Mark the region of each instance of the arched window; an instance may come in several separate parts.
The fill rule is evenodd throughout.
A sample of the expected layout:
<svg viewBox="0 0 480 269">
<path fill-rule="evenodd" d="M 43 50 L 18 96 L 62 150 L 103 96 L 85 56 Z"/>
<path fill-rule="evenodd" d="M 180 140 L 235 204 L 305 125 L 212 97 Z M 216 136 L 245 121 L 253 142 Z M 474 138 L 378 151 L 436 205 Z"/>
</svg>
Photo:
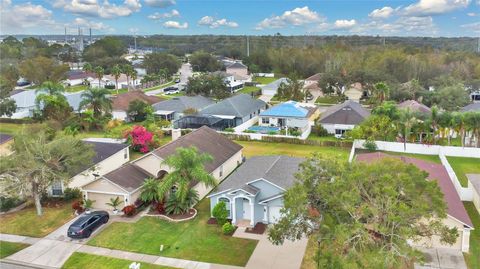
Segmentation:
<svg viewBox="0 0 480 269">
<path fill-rule="evenodd" d="M 218 199 L 219 202 L 223 202 L 225 203 L 228 214 L 229 219 L 231 216 L 231 208 L 230 201 L 229 199 L 225 197 L 222 197 Z"/>
<path fill-rule="evenodd" d="M 157 179 L 163 179 L 168 173 L 167 171 L 163 170 L 162 170 L 158 172 L 157 175 Z"/>
</svg>

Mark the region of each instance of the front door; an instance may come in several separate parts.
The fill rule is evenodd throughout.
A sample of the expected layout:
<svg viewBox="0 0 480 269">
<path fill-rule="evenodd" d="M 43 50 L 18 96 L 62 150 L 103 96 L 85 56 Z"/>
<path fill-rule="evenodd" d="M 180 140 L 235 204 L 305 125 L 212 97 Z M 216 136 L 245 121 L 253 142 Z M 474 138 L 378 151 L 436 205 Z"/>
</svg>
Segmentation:
<svg viewBox="0 0 480 269">
<path fill-rule="evenodd" d="M 243 219 L 247 219 L 250 220 L 251 218 L 251 208 L 250 203 L 248 199 L 243 198 Z"/>
</svg>

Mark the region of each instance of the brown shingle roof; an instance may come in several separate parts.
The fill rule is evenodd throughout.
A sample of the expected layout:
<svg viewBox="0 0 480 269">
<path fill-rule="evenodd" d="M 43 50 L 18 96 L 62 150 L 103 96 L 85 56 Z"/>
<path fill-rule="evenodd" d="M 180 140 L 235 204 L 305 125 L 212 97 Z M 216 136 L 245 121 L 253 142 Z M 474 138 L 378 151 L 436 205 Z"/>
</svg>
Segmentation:
<svg viewBox="0 0 480 269">
<path fill-rule="evenodd" d="M 142 92 L 143 91 L 136 90 L 135 91 L 131 91 L 121 94 L 112 97 L 112 106 L 113 110 L 118 110 L 125 111 L 127 110 L 130 103 L 131 102 L 135 100 L 140 100 L 146 102 L 146 103 L 151 105 L 158 102 L 165 100 L 165 99 L 159 97 L 153 96 L 149 96 Z"/>
<path fill-rule="evenodd" d="M 154 176 L 137 166 L 131 163 L 127 163 L 119 168 L 112 171 L 104 175 L 103 177 L 118 185 L 129 192 L 131 192 L 137 189 L 142 186 L 143 182 L 148 178 Z"/>
<path fill-rule="evenodd" d="M 319 81 L 323 74 L 321 73 L 317 73 L 305 79 L 307 81 L 315 81 L 315 82 Z"/>
<path fill-rule="evenodd" d="M 414 100 L 407 100 L 403 102 L 399 104 L 398 103 L 398 108 L 403 109 L 410 109 L 411 111 L 429 114 L 431 113 L 431 109 L 425 105 L 418 102 Z"/>
<path fill-rule="evenodd" d="M 348 100 L 341 104 L 334 105 L 326 110 L 322 115 L 320 119 L 320 123 L 327 124 L 342 124 L 355 125 L 360 123 L 367 118 L 370 114 L 370 112 L 354 101 Z"/>
<path fill-rule="evenodd" d="M 196 130 L 179 138 L 178 139 L 159 148 L 152 152 L 155 155 L 163 159 L 175 153 L 177 148 L 195 146 L 200 153 L 208 153 L 213 157 L 213 161 L 205 164 L 205 169 L 210 173 L 219 167 L 243 148 L 241 146 L 210 128 L 206 126 L 204 126 Z"/>
</svg>

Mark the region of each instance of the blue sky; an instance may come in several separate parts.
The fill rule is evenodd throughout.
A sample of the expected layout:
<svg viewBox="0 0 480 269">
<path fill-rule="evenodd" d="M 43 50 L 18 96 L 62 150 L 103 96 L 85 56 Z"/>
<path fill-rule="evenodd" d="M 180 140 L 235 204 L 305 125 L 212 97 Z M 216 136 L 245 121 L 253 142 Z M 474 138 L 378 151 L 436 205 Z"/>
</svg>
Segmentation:
<svg viewBox="0 0 480 269">
<path fill-rule="evenodd" d="M 27 1 L 18 0 L 1 0 L 0 34 L 63 34 L 65 26 L 71 34 L 76 33 L 78 27 L 83 27 L 85 33 L 90 26 L 95 34 L 129 34 L 136 33 L 140 35 L 159 34 L 215 34 L 262 35 L 280 33 L 284 35 L 302 35 L 306 34 L 325 35 L 335 34 L 340 35 L 374 35 L 425 36 L 480 36 L 480 0 L 407 0 L 385 1 L 342 0 L 316 1 L 277 0 L 257 1 L 233 0 L 202 1 L 198 0 L 34 0 Z"/>
</svg>

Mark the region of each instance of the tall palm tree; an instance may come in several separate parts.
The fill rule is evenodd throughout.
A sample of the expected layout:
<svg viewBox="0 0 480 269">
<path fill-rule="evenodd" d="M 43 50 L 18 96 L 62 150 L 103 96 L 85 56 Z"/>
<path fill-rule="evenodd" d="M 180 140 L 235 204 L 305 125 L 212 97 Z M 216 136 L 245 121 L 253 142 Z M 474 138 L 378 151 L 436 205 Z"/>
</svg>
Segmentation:
<svg viewBox="0 0 480 269">
<path fill-rule="evenodd" d="M 133 81 L 133 88 L 135 89 L 136 84 L 135 80 L 136 82 L 137 76 L 137 71 L 134 69 L 132 69 L 130 75 Z"/>
<path fill-rule="evenodd" d="M 81 95 L 82 99 L 80 103 L 80 109 L 86 108 L 90 108 L 93 110 L 95 118 L 97 118 L 102 115 L 103 112 L 110 112 L 112 109 L 112 102 L 110 98 L 108 98 L 109 90 L 105 89 L 97 88 L 90 88 Z"/>
<path fill-rule="evenodd" d="M 206 171 L 204 167 L 205 163 L 213 161 L 213 156 L 203 153 L 201 155 L 195 147 L 190 147 L 188 148 L 178 148 L 174 154 L 165 159 L 165 163 L 173 170 L 169 174 L 165 176 L 158 189 L 159 198 L 162 199 L 176 186 L 175 196 L 176 195 L 180 203 L 185 203 L 188 197 L 191 182 L 200 182 L 209 187 L 215 186 L 216 182 L 213 176 Z"/>
<path fill-rule="evenodd" d="M 39 111 L 41 111 L 44 118 L 54 119 L 59 121 L 63 121 L 69 115 L 70 107 L 66 98 L 63 93 L 65 92 L 63 85 L 55 82 L 46 81 L 42 84 L 40 88 L 36 90 L 37 95 L 35 99 L 36 106 Z"/>
<path fill-rule="evenodd" d="M 62 84 L 50 81 L 45 81 L 45 82 L 41 84 L 40 88 L 35 91 L 38 93 L 42 93 L 50 95 L 62 95 L 63 97 L 63 93 L 65 92 L 65 89 L 63 85 Z"/>
<path fill-rule="evenodd" d="M 98 66 L 94 68 L 94 71 L 98 79 L 98 86 L 100 89 L 101 85 L 101 79 L 103 76 L 104 75 L 104 71 L 103 67 L 99 66 Z"/>
<path fill-rule="evenodd" d="M 127 78 L 127 87 L 129 90 L 130 86 L 129 80 L 132 73 L 133 67 L 131 65 L 127 64 L 126 63 L 123 67 L 123 71 Z"/>
<path fill-rule="evenodd" d="M 466 129 L 470 134 L 470 138 L 471 144 L 474 140 L 475 142 L 475 147 L 480 147 L 480 140 L 479 142 L 480 134 L 480 113 L 478 112 L 468 112 L 466 113 L 465 114 L 465 121 Z"/>
<path fill-rule="evenodd" d="M 434 105 L 431 109 L 430 119 L 431 127 L 433 131 L 433 143 L 436 144 L 436 137 L 438 129 L 439 119 L 440 118 L 439 113 L 438 107 Z"/>
<path fill-rule="evenodd" d="M 461 137 L 461 144 L 463 148 L 465 145 L 466 128 L 465 117 L 464 113 L 458 112 L 454 112 L 452 115 L 452 126 L 458 135 L 459 133 Z"/>
<path fill-rule="evenodd" d="M 447 138 L 448 144 L 449 146 L 451 142 L 451 138 L 452 120 L 452 116 L 450 112 L 446 111 L 445 111 L 440 114 L 439 115 L 438 124 L 440 129 L 441 137 L 443 140 L 446 136 Z"/>
<path fill-rule="evenodd" d="M 400 126 L 399 130 L 401 131 L 401 134 L 403 138 L 404 145 L 404 149 L 406 152 L 406 145 L 407 141 L 411 134 L 411 131 L 414 126 L 417 122 L 417 120 L 414 114 L 408 109 L 400 111 L 400 118 L 398 122 Z"/>
<path fill-rule="evenodd" d="M 115 79 L 115 87 L 118 95 L 119 92 L 118 91 L 118 80 L 121 75 L 122 71 L 119 65 L 118 64 L 113 67 L 111 72 Z"/>
</svg>

